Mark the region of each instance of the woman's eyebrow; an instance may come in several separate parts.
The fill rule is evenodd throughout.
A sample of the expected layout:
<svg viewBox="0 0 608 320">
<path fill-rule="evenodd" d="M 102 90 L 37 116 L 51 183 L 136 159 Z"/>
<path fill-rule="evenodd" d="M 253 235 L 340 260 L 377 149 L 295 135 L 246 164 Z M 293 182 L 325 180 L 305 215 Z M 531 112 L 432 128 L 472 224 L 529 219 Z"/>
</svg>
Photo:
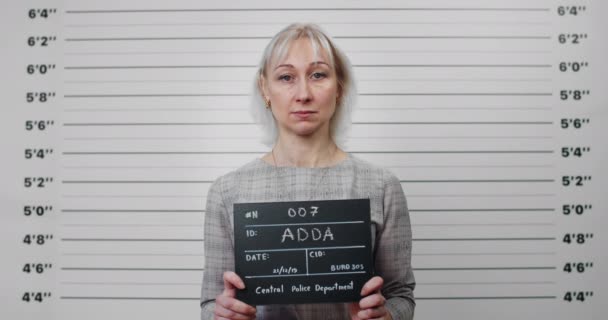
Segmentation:
<svg viewBox="0 0 608 320">
<path fill-rule="evenodd" d="M 275 70 L 281 67 L 286 67 L 293 68 L 295 67 L 291 64 L 282 64 L 275 67 Z M 326 63 L 322 61 L 313 61 L 315 62 L 311 62 L 310 65 L 319 64 L 323 64 L 329 67 L 330 66 Z"/>
</svg>

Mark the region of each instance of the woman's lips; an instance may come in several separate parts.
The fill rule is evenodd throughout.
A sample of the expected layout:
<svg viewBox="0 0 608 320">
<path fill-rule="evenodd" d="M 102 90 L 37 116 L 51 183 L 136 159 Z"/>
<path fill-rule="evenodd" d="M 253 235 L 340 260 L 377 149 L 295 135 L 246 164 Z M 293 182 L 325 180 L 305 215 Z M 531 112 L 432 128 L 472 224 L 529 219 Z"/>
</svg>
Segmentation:
<svg viewBox="0 0 608 320">
<path fill-rule="evenodd" d="M 295 111 L 297 112 L 293 112 L 293 113 L 296 117 L 300 119 L 304 119 L 308 118 L 308 117 L 317 112 L 311 111 Z"/>
</svg>

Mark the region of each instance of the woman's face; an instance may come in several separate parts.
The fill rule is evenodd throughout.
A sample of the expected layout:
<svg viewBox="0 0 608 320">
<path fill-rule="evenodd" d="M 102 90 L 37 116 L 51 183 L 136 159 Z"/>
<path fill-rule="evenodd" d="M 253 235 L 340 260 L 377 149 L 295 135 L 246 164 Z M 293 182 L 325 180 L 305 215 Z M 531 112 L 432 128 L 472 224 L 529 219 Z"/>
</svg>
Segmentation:
<svg viewBox="0 0 608 320">
<path fill-rule="evenodd" d="M 268 67 L 266 71 L 267 78 L 262 80 L 262 91 L 266 100 L 270 99 L 271 109 L 279 127 L 280 134 L 292 133 L 302 136 L 308 136 L 318 131 L 329 134 L 329 123 L 335 111 L 338 94 L 338 88 L 336 75 L 329 63 L 328 57 L 323 49 L 319 50 L 320 57 L 315 57 L 309 39 L 301 38 L 293 42 L 284 61 Z"/>
</svg>

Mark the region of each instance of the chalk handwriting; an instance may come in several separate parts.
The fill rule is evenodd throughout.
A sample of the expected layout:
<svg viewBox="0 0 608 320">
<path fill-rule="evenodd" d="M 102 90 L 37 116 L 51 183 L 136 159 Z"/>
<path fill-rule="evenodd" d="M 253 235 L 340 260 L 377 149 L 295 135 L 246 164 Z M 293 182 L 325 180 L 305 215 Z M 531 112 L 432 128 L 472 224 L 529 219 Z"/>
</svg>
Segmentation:
<svg viewBox="0 0 608 320">
<path fill-rule="evenodd" d="M 324 232 L 319 228 L 308 228 L 300 227 L 296 229 L 295 235 L 291 228 L 286 228 L 283 233 L 281 243 L 283 243 L 288 239 L 295 241 L 302 242 L 310 239 L 314 241 L 322 241 L 324 242 L 329 240 L 334 241 L 334 236 L 330 227 L 326 227 Z"/>
</svg>

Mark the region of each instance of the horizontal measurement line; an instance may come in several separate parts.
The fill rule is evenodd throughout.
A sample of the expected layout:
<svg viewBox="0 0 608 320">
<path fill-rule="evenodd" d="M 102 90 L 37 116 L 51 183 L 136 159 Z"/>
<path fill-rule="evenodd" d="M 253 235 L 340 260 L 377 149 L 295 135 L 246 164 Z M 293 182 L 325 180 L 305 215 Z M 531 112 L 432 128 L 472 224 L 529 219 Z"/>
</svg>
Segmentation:
<svg viewBox="0 0 608 320">
<path fill-rule="evenodd" d="M 557 194 L 409 194 L 408 197 L 411 198 L 437 198 L 454 197 L 458 198 L 485 197 L 489 198 L 494 197 L 553 197 Z M 73 196 L 76 197 L 78 196 Z"/>
<path fill-rule="evenodd" d="M 411 240 L 416 241 L 534 241 L 541 240 L 539 241 L 552 240 L 556 240 L 556 237 L 523 237 L 519 238 L 415 238 Z"/>
<path fill-rule="evenodd" d="M 225 93 L 205 94 L 201 93 L 189 94 L 186 93 L 182 94 L 93 94 L 69 95 L 64 95 L 64 98 L 120 98 L 143 97 L 204 97 L 227 96 L 248 96 L 248 94 L 232 93 Z"/>
<path fill-rule="evenodd" d="M 547 12 L 551 10 L 550 8 L 516 8 L 518 7 L 506 8 L 476 7 L 462 8 L 464 7 L 437 7 L 433 8 L 429 7 L 364 7 L 344 8 L 335 7 L 331 8 L 203 8 L 185 8 L 163 9 L 117 9 L 95 10 L 66 10 L 65 13 L 70 14 L 94 14 L 117 13 L 146 13 L 169 12 L 233 12 L 266 11 L 270 12 L 277 11 L 477 11 L 500 12 L 511 12 L 515 11 L 534 12 Z"/>
<path fill-rule="evenodd" d="M 409 212 L 478 212 L 476 211 L 483 212 L 493 211 L 500 212 L 528 212 L 533 211 L 548 212 L 552 212 L 556 210 L 555 208 L 465 208 L 461 209 L 410 209 Z"/>
<path fill-rule="evenodd" d="M 416 297 L 417 300 L 505 300 L 528 299 L 556 299 L 556 296 L 484 296 L 474 297 Z M 96 296 L 61 296 L 60 299 L 75 299 L 98 300 L 193 300 L 198 301 L 201 299 L 198 297 L 194 297 L 190 298 L 184 297 L 124 297 Z"/>
<path fill-rule="evenodd" d="M 501 227 L 524 226 L 555 226 L 555 223 L 472 223 L 454 224 L 446 223 L 444 224 L 440 223 L 438 224 L 411 224 L 412 226 L 427 227 L 440 227 L 438 226 L 445 227 L 445 226 L 452 227 L 479 227 L 484 226 L 482 227 L 489 226 Z"/>
<path fill-rule="evenodd" d="M 94 184 L 101 183 L 99 184 L 108 183 L 212 183 L 214 180 L 166 180 L 162 181 L 158 180 L 65 180 L 61 183 L 72 184 Z"/>
<path fill-rule="evenodd" d="M 64 98 L 122 98 L 145 97 L 213 97 L 220 96 L 218 97 L 231 96 L 249 96 L 249 94 L 233 93 L 177 93 L 175 94 L 68 94 L 64 95 Z M 522 93 L 516 92 L 508 93 L 495 92 L 487 93 L 483 92 L 477 93 L 462 93 L 454 92 L 452 93 L 360 93 L 359 96 L 551 96 L 554 94 L 550 92 L 540 92 Z"/>
<path fill-rule="evenodd" d="M 202 213 L 206 210 L 193 210 L 171 209 L 62 209 L 61 212 L 167 212 L 174 213 L 172 212 L 187 213 Z"/>
<path fill-rule="evenodd" d="M 200 122 L 178 123 L 162 123 L 157 123 L 63 123 L 63 126 L 155 126 L 159 125 L 160 126 L 164 125 L 171 126 L 179 126 L 202 125 L 253 125 L 256 123 L 250 122 L 233 122 L 229 123 L 223 122 L 225 123 L 215 122 Z"/>
<path fill-rule="evenodd" d="M 470 296 L 472 297 L 416 297 L 416 300 L 508 300 L 529 299 L 556 299 L 556 296 L 480 296 L 476 297 Z"/>
<path fill-rule="evenodd" d="M 453 179 L 455 180 L 400 180 L 400 182 L 405 183 L 515 183 L 524 182 L 528 183 L 535 182 L 533 183 L 540 182 L 544 183 L 547 182 L 555 182 L 555 179 L 506 179 L 484 180 L 459 180 Z"/>
<path fill-rule="evenodd" d="M 215 168 L 234 169 L 237 167 L 231 166 L 214 166 L 210 165 L 206 166 L 199 165 L 185 166 L 181 165 L 163 166 L 145 166 L 140 166 L 61 166 L 65 169 L 162 169 L 160 168 L 169 169 L 177 169 L 182 168 L 186 169 L 201 168 Z M 446 165 L 386 165 L 390 168 L 478 168 L 549 168 L 553 168 L 553 165 Z M 556 194 L 540 194 L 537 196 L 553 196 Z M 441 195 L 426 195 L 429 196 L 443 196 Z M 515 196 L 525 196 L 523 195 L 512 195 Z M 453 196 L 451 195 L 442 195 L 445 196 Z M 491 194 L 486 196 L 492 196 Z"/>
<path fill-rule="evenodd" d="M 113 41 L 169 41 L 192 40 L 268 40 L 272 39 L 272 36 L 200 36 L 184 37 L 175 36 L 171 37 L 122 37 L 100 38 L 66 38 L 65 41 L 70 42 Z M 540 35 L 536 36 L 500 36 L 502 35 L 488 36 L 445 35 L 431 36 L 392 36 L 371 35 L 367 36 L 334 36 L 335 39 L 421 39 L 456 39 L 479 40 L 550 40 L 551 36 Z"/>
<path fill-rule="evenodd" d="M 414 271 L 458 271 L 481 270 L 553 270 L 558 268 L 552 266 L 545 267 L 459 267 L 447 268 L 449 267 L 443 268 L 413 268 Z"/>
<path fill-rule="evenodd" d="M 114 242 L 114 241 L 119 242 L 127 242 L 131 241 L 138 242 L 197 242 L 201 242 L 205 240 L 201 239 L 179 239 L 171 238 L 167 239 L 141 238 L 61 238 L 61 241 L 75 241 L 98 242 L 105 242 L 109 241 Z"/>
<path fill-rule="evenodd" d="M 152 254 L 130 253 L 64 253 L 63 256 L 197 256 L 202 257 L 203 255 L 202 253 L 198 254 L 168 254 L 170 253 L 164 254 L 156 254 L 150 253 Z"/>
<path fill-rule="evenodd" d="M 196 297 L 191 298 L 185 297 L 116 297 L 104 296 L 106 297 L 100 296 L 60 296 L 61 299 L 84 300 L 194 300 L 198 301 L 201 299 Z"/>
<path fill-rule="evenodd" d="M 389 150 L 384 151 L 353 151 L 350 153 L 364 153 L 368 154 L 372 153 L 391 154 L 414 153 L 555 153 L 555 150 L 420 150 L 404 151 L 394 150 L 396 151 Z"/>
<path fill-rule="evenodd" d="M 463 282 L 419 282 L 416 284 L 423 285 L 528 285 L 551 284 L 556 284 L 556 281 L 532 281 L 528 282 L 524 281 L 502 282 L 469 282 L 465 281 Z"/>
<path fill-rule="evenodd" d="M 64 138 L 64 140 L 71 141 L 86 141 L 109 140 L 126 140 L 130 141 L 135 140 L 151 140 L 155 141 L 160 140 L 215 140 L 213 141 L 222 140 L 256 140 L 260 137 L 198 137 L 192 136 L 190 137 L 90 137 L 74 138 L 70 137 Z"/>
<path fill-rule="evenodd" d="M 353 55 L 362 53 L 373 54 L 391 54 L 395 53 L 414 54 L 481 54 L 503 55 L 506 54 L 550 54 L 553 50 L 452 50 L 448 49 L 446 50 L 344 50 L 349 54 Z M 109 51 L 67 52 L 63 55 L 70 56 L 118 56 L 151 55 L 189 55 L 212 54 L 229 54 L 258 53 L 258 51 L 250 50 L 241 50 L 236 49 L 232 50 L 208 50 L 186 51 Z M 510 64 L 508 65 L 500 64 L 498 65 L 488 65 L 488 67 L 498 66 L 517 67 L 544 67 L 548 68 L 552 65 L 528 64 Z M 361 65 L 351 65 L 356 68 L 363 66 Z M 442 66 L 437 64 L 426 65 L 429 66 Z M 254 65 L 250 65 L 246 68 L 254 68 Z M 403 66 L 409 66 L 412 64 L 400 65 Z M 474 67 L 480 64 L 469 65 Z M 413 66 L 420 66 L 420 64 L 416 64 Z M 456 66 L 463 66 L 461 63 Z"/>
<path fill-rule="evenodd" d="M 205 268 L 133 268 L 111 267 L 62 267 L 61 270 L 72 271 L 203 271 Z"/>
<path fill-rule="evenodd" d="M 159 184 L 166 183 L 170 184 L 175 183 L 193 184 L 200 183 L 212 183 L 214 180 L 63 180 L 62 183 L 69 184 L 131 184 L 142 183 Z M 451 180 L 399 180 L 403 183 L 542 183 L 555 182 L 555 179 L 498 179 L 476 180 L 471 180 L 453 179 Z"/>
<path fill-rule="evenodd" d="M 77 224 L 70 223 L 66 224 L 61 224 L 64 226 L 112 226 L 112 227 L 116 226 L 133 227 L 135 226 L 140 227 L 144 227 L 149 226 L 154 227 L 163 226 L 161 227 L 172 226 L 184 227 L 186 226 L 190 227 L 195 226 L 202 226 L 202 224 L 172 224 L 168 223 L 166 224 L 162 223 L 152 224 L 130 223 L 118 224 L 107 224 L 103 223 L 99 224 L 91 223 L 93 224 Z"/>
<path fill-rule="evenodd" d="M 216 111 L 245 110 L 245 108 L 239 107 L 230 107 L 217 108 L 206 107 L 190 108 L 141 108 L 130 108 L 126 107 L 118 108 L 68 108 L 62 109 L 66 112 L 103 112 L 107 111 L 116 112 L 149 111 L 186 111 L 190 112 L 195 111 L 199 112 Z M 371 107 L 362 106 L 357 109 L 366 110 L 374 110 L 372 111 L 385 110 L 399 111 L 410 110 L 423 110 L 427 111 L 432 110 L 448 110 L 452 111 L 461 110 L 489 110 L 493 111 L 500 110 L 519 110 L 523 111 L 534 110 L 553 110 L 553 107 L 503 107 L 499 106 L 491 107 L 458 107 L 460 106 L 449 107 Z"/>
<path fill-rule="evenodd" d="M 369 21 L 365 22 L 357 21 L 351 21 L 333 22 L 316 21 L 315 23 L 322 25 L 519 25 L 537 25 L 550 26 L 551 22 L 523 21 L 474 21 L 476 20 L 454 22 L 440 21 L 430 21 L 404 22 L 393 22 L 387 21 L 377 22 Z M 92 23 L 70 24 L 63 24 L 67 28 L 84 28 L 107 27 L 130 27 L 153 26 L 217 26 L 246 25 L 247 26 L 262 25 L 285 26 L 293 21 L 287 21 L 283 22 L 279 21 L 268 22 L 242 21 L 236 22 L 207 22 L 185 23 L 118 23 L 96 24 Z M 364 52 L 372 50 L 345 50 L 346 53 L 353 52 Z M 238 50 L 238 52 L 252 52 L 257 53 L 257 51 L 249 50 Z M 392 50 L 384 50 L 389 52 Z"/>
<path fill-rule="evenodd" d="M 392 165 L 386 167 L 395 168 L 553 168 L 555 165 Z"/>
<path fill-rule="evenodd" d="M 427 151 L 418 150 L 416 151 L 352 151 L 353 154 L 552 154 L 556 151 L 550 150 L 459 150 Z M 64 151 L 62 155 L 157 155 L 161 154 L 170 155 L 186 155 L 209 154 L 256 154 L 265 153 L 262 151 L 86 151 L 88 152 Z"/>
<path fill-rule="evenodd" d="M 69 137 L 63 138 L 63 140 L 70 141 L 113 141 L 111 140 L 126 141 L 151 140 L 155 141 L 162 140 L 167 140 L 171 141 L 176 140 L 211 140 L 215 141 L 220 140 L 256 140 L 260 137 L 243 136 L 221 137 L 217 137 L 209 136 L 205 137 L 201 136 L 188 136 L 186 137 Z M 365 137 L 351 136 L 350 139 L 357 140 L 357 139 L 366 140 L 397 139 L 410 139 L 414 140 L 419 139 L 437 139 L 441 140 L 450 139 L 553 139 L 553 136 L 369 136 Z"/>
<path fill-rule="evenodd" d="M 552 125 L 554 121 L 467 121 L 431 122 L 383 122 L 379 121 L 375 122 L 362 122 L 358 121 L 351 124 L 356 125 Z M 172 123 L 170 122 L 130 123 L 121 123 L 115 122 L 113 123 L 63 123 L 63 126 L 179 126 L 202 125 L 258 125 L 253 122 L 176 122 Z"/>
<path fill-rule="evenodd" d="M 354 64 L 353 68 L 551 68 L 553 64 Z M 122 65 L 88 66 L 65 66 L 63 70 L 93 70 L 116 69 L 187 69 L 210 68 L 257 68 L 257 65 Z M 170 55 L 174 53 L 166 53 Z"/>
<path fill-rule="evenodd" d="M 192 210 L 170 209 L 62 209 L 61 212 L 80 213 L 92 212 L 97 213 L 119 212 L 144 213 L 156 213 L 160 212 L 175 213 L 202 213 L 206 210 Z M 409 209 L 409 213 L 418 212 L 553 212 L 556 210 L 552 208 L 524 209 L 494 208 L 488 208 L 486 209 Z"/>
<path fill-rule="evenodd" d="M 495 93 L 361 93 L 358 95 L 365 96 L 550 96 L 554 95 L 550 92 L 540 92 L 524 93 L 520 93 L 516 92 L 512 93 L 504 92 L 506 93 L 499 92 Z"/>
<path fill-rule="evenodd" d="M 552 78 L 372 78 L 368 79 L 360 79 L 359 82 L 431 82 L 551 82 Z M 177 80 L 168 81 L 158 80 L 151 80 L 150 82 L 158 82 L 162 83 L 167 82 L 211 82 L 216 80 L 209 79 L 211 80 L 187 80 L 183 81 Z M 125 81 L 129 83 L 149 82 L 148 81 Z M 223 81 L 216 81 L 221 82 L 231 83 L 231 80 L 227 80 Z M 250 81 L 244 80 L 239 82 L 247 83 Z M 89 83 L 88 82 L 81 82 L 74 82 L 77 83 Z M 102 83 L 106 83 L 106 81 L 99 81 Z M 549 65 L 545 67 L 551 67 Z M 113 81 L 108 83 L 114 83 Z"/>
<path fill-rule="evenodd" d="M 518 79 L 506 78 L 391 78 L 380 78 L 376 79 L 360 79 L 359 82 L 441 82 L 550 82 L 552 78 L 534 78 L 528 79 L 522 78 Z M 197 80 L 87 80 L 65 81 L 63 83 L 76 83 L 80 84 L 87 83 L 207 83 L 211 82 L 216 83 L 220 83 L 233 84 L 237 82 L 245 83 L 249 83 L 249 80 L 226 79 L 222 80 L 212 79 L 199 79 Z"/>
<path fill-rule="evenodd" d="M 418 256 L 524 256 L 528 255 L 539 256 L 553 256 L 557 253 L 553 252 L 506 252 L 502 253 L 498 252 L 483 252 L 463 253 L 459 253 L 452 252 L 448 253 L 413 253 L 413 255 Z"/>
<path fill-rule="evenodd" d="M 204 198 L 204 195 L 62 195 L 62 198 L 123 198 L 127 199 L 148 198 Z"/>
<path fill-rule="evenodd" d="M 204 226 L 201 224 L 171 224 L 166 224 L 62 224 L 62 226 L 69 227 L 130 227 L 128 228 L 137 227 L 164 227 L 162 228 L 169 227 L 193 227 L 200 228 Z"/>
<path fill-rule="evenodd" d="M 392 22 L 388 21 L 378 22 L 369 21 L 365 22 L 357 21 L 351 21 L 333 22 L 316 21 L 315 23 L 322 25 L 519 25 L 537 25 L 550 26 L 551 22 L 523 21 L 476 21 L 472 20 L 468 21 L 451 22 L 443 21 L 430 21 L 406 22 Z M 208 22 L 186 23 L 118 23 L 96 24 L 92 23 L 72 24 L 63 24 L 67 28 L 84 28 L 107 27 L 130 27 L 153 26 L 217 26 L 246 25 L 246 26 L 261 25 L 265 25 L 282 26 L 287 25 L 293 21 L 287 21 L 283 22 L 279 21 L 268 22 L 242 21 L 236 22 Z M 371 50 L 345 50 L 346 53 L 353 52 L 363 52 Z M 249 50 L 237 50 L 240 52 L 252 52 L 257 53 L 257 51 Z M 385 50 L 390 52 L 392 50 Z"/>
<path fill-rule="evenodd" d="M 122 285 L 134 285 L 138 286 L 140 285 L 144 286 L 153 285 L 165 285 L 169 286 L 172 285 L 176 286 L 180 285 L 193 286 L 200 286 L 202 283 L 181 283 L 177 282 L 173 283 L 159 282 L 88 282 L 68 281 L 64 281 L 59 284 L 66 285 Z"/>
<path fill-rule="evenodd" d="M 465 253 L 413 253 L 414 256 L 555 256 L 557 252 L 511 252 L 501 253 L 487 252 Z M 100 253 L 64 253 L 61 255 L 68 256 L 203 256 L 203 253 L 176 254 L 172 253 Z"/>
</svg>

